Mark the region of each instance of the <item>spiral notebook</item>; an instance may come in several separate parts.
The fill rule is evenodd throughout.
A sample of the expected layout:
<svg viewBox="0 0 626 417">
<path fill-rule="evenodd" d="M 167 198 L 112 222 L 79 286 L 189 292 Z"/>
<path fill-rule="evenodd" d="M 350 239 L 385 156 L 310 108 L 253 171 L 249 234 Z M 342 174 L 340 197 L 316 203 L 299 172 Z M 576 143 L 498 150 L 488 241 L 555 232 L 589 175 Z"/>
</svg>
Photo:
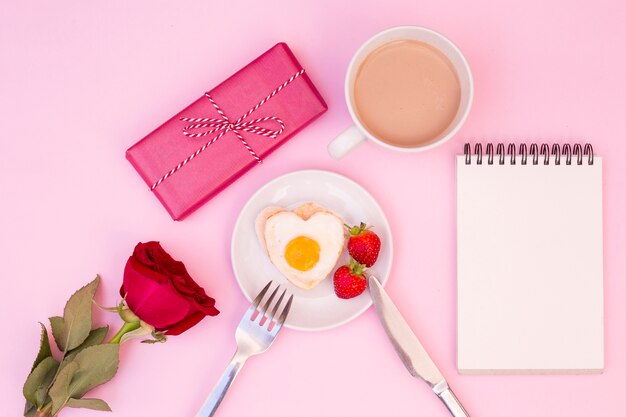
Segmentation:
<svg viewBox="0 0 626 417">
<path fill-rule="evenodd" d="M 457 365 L 460 373 L 598 373 L 603 371 L 603 258 L 602 227 L 602 159 L 594 155 L 591 145 L 535 145 L 476 144 L 473 148 L 467 144 L 463 155 L 457 156 L 457 313 L 458 349 Z"/>
</svg>

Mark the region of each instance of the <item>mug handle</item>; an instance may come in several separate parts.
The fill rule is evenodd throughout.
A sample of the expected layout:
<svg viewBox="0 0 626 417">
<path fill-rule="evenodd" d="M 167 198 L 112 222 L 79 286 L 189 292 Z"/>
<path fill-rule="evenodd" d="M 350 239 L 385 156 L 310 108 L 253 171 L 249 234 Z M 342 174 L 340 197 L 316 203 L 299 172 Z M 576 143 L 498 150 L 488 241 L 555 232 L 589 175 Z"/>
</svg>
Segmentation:
<svg viewBox="0 0 626 417">
<path fill-rule="evenodd" d="M 342 158 L 350 152 L 365 140 L 365 135 L 354 125 L 344 131 L 336 137 L 329 143 L 327 148 L 328 152 L 332 158 L 337 160 Z"/>
</svg>

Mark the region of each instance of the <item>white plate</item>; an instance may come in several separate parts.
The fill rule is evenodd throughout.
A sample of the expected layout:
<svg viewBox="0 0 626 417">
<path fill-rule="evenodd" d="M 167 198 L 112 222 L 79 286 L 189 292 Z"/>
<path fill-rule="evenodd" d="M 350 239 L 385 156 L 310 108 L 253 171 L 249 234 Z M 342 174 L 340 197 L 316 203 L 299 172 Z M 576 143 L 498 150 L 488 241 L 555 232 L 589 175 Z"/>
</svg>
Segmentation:
<svg viewBox="0 0 626 417">
<path fill-rule="evenodd" d="M 384 213 L 373 197 L 362 187 L 350 179 L 332 172 L 317 170 L 306 170 L 293 172 L 274 179 L 256 192 L 243 207 L 234 229 L 231 248 L 231 258 L 234 274 L 241 289 L 248 299 L 252 300 L 270 279 L 287 287 L 294 295 L 294 302 L 286 324 L 288 328 L 312 331 L 329 329 L 346 323 L 362 314 L 371 304 L 371 300 L 367 292 L 357 297 L 347 300 L 339 299 L 334 292 L 332 274 L 317 286 L 310 290 L 303 290 L 291 284 L 272 264 L 258 240 L 255 231 L 255 219 L 260 211 L 270 205 L 276 205 L 292 209 L 305 202 L 315 202 L 339 216 L 348 224 L 355 225 L 362 221 L 372 226 L 381 239 L 381 252 L 375 265 L 369 269 L 369 274 L 377 277 L 384 286 L 390 273 L 393 252 L 390 228 Z M 345 248 L 337 265 L 347 264 L 348 256 Z"/>
</svg>

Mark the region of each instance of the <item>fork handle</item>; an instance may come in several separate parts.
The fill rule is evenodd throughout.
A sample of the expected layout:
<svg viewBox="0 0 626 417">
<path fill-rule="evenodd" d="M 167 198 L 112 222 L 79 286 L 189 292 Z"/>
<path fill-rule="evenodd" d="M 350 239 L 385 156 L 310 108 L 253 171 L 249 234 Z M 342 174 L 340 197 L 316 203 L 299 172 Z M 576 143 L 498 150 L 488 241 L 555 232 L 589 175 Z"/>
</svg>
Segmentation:
<svg viewBox="0 0 626 417">
<path fill-rule="evenodd" d="M 226 368 L 224 372 L 199 411 L 196 415 L 196 417 L 212 417 L 225 396 L 227 391 L 243 366 L 248 357 L 242 355 L 237 352 Z"/>
</svg>

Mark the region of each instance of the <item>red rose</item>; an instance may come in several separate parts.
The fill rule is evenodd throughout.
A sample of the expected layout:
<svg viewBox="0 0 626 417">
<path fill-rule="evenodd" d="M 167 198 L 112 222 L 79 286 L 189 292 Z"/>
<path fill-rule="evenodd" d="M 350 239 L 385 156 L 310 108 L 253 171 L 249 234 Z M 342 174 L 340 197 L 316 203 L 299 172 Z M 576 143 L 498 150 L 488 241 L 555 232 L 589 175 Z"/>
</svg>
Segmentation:
<svg viewBox="0 0 626 417">
<path fill-rule="evenodd" d="M 220 313 L 215 307 L 215 300 L 207 295 L 204 290 L 191 278 L 182 262 L 174 260 L 161 246 L 158 242 L 138 243 L 125 268 L 123 282 L 120 292 L 130 310 L 142 320 L 156 329 L 169 335 L 179 335 L 201 321 L 207 315 L 214 316 Z"/>
</svg>

